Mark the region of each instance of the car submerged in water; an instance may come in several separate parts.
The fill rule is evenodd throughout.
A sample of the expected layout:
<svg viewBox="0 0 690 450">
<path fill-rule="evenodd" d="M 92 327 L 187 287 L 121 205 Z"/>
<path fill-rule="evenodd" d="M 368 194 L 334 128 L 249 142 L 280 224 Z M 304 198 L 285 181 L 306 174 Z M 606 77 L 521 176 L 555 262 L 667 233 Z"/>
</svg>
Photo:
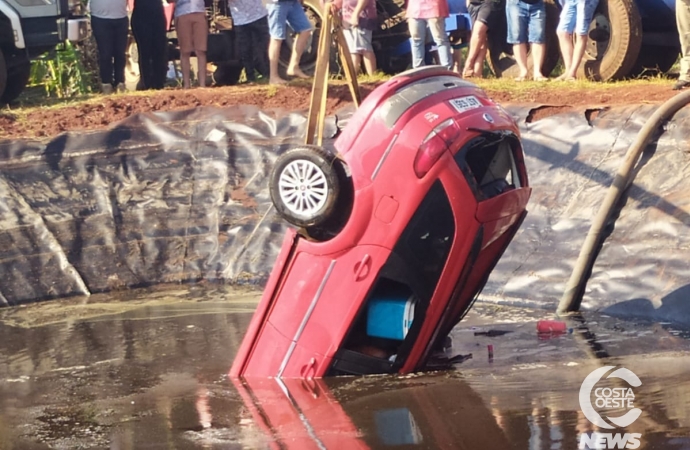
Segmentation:
<svg viewBox="0 0 690 450">
<path fill-rule="evenodd" d="M 230 372 L 231 377 L 317 378 L 322 376 L 404 373 L 422 370 L 435 350 L 442 347 L 450 330 L 466 315 L 524 218 L 530 193 L 518 127 L 512 117 L 476 86 L 450 71 L 434 66 L 408 71 L 390 79 L 368 95 L 334 143 L 334 151 L 305 145 L 285 151 L 277 160 L 270 176 L 271 197 L 280 216 L 300 229 L 288 229 L 273 270 Z"/>
</svg>

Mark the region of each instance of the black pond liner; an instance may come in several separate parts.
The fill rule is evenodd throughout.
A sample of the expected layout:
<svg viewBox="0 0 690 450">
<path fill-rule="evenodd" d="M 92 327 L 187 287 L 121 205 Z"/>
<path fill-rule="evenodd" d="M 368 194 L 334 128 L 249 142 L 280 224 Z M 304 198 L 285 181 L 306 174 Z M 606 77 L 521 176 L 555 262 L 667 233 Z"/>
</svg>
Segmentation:
<svg viewBox="0 0 690 450">
<path fill-rule="evenodd" d="M 229 108 L 200 107 L 180 112 L 142 114 L 130 117 L 107 130 L 63 134 L 51 141 L 0 141 L 0 304 L 9 305 L 124 288 L 174 282 L 214 281 L 262 286 L 271 270 L 286 227 L 271 208 L 267 178 L 273 162 L 282 151 L 303 140 L 305 112 L 261 111 L 251 105 Z M 505 105 L 520 123 L 532 193 L 526 221 L 489 279 L 480 299 L 487 302 L 555 309 L 590 224 L 628 147 L 656 105 L 577 109 L 529 122 L 539 105 Z M 650 145 L 640 163 L 639 172 L 611 233 L 600 253 L 586 291 L 582 308 L 690 321 L 690 147 L 686 138 L 690 133 L 690 113 L 685 108 L 669 123 L 661 137 Z M 329 119 L 326 133 L 331 139 L 346 121 L 349 110 Z"/>
</svg>

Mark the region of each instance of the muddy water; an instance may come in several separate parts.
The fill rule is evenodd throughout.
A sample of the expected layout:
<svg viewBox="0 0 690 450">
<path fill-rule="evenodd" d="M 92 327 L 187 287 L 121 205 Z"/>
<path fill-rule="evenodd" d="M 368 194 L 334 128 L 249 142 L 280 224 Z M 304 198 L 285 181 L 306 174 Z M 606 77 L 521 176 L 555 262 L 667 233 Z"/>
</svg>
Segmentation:
<svg viewBox="0 0 690 450">
<path fill-rule="evenodd" d="M 473 356 L 452 370 L 400 377 L 387 376 L 320 381 L 268 380 L 239 383 L 228 379 L 226 375 L 260 294 L 221 287 L 179 287 L 45 303 L 0 311 L 0 449 L 144 449 L 327 448 L 576 449 L 581 434 L 598 431 L 579 410 L 578 394 L 583 380 L 592 370 L 606 365 L 627 367 L 640 378 L 642 385 L 634 389 L 634 404 L 643 414 L 624 432 L 640 434 L 640 448 L 677 449 L 690 448 L 690 354 L 686 333 L 668 324 L 639 324 L 602 316 L 589 316 L 571 323 L 573 333 L 538 337 L 534 325 L 545 313 L 478 306 L 453 333 L 453 353 Z M 491 330 L 508 333 L 492 336 L 474 334 Z M 487 346 L 493 345 L 493 358 L 489 358 Z"/>
</svg>

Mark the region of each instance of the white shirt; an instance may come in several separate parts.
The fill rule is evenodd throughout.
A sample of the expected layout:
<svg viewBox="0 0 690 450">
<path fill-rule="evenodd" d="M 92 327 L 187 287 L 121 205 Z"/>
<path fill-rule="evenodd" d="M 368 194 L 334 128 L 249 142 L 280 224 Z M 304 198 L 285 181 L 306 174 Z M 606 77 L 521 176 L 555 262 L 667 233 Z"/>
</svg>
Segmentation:
<svg viewBox="0 0 690 450">
<path fill-rule="evenodd" d="M 119 19 L 127 17 L 127 0 L 89 0 L 89 4 L 88 7 L 91 13 L 91 16 L 106 19 Z"/>
</svg>

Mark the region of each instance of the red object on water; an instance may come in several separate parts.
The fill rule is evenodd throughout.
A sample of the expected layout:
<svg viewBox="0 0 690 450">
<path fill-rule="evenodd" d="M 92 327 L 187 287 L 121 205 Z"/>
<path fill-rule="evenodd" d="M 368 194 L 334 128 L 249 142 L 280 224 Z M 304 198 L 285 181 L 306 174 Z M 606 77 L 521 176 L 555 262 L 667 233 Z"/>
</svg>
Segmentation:
<svg viewBox="0 0 690 450">
<path fill-rule="evenodd" d="M 538 333 L 563 333 L 567 331 L 567 327 L 566 323 L 561 321 L 555 320 L 540 320 L 537 324 L 537 329 Z"/>
<path fill-rule="evenodd" d="M 494 353 L 493 352 L 494 349 L 492 344 L 488 344 L 487 346 L 489 362 L 492 362 L 493 360 Z"/>
</svg>

